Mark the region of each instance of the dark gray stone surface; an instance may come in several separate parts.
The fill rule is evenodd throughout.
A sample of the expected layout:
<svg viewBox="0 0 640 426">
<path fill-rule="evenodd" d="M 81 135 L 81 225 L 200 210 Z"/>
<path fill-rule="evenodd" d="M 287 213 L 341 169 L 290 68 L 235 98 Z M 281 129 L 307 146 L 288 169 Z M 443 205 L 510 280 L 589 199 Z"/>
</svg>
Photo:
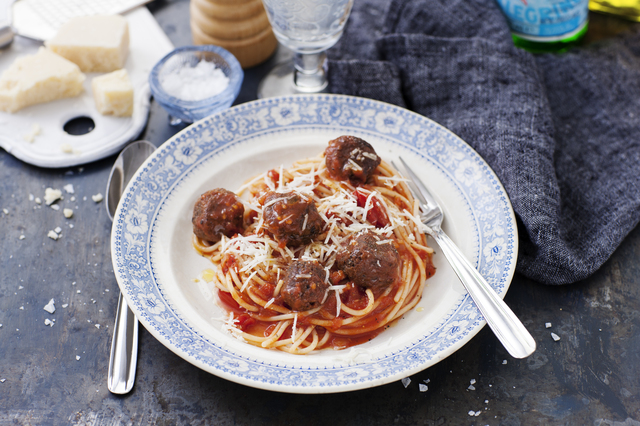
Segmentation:
<svg viewBox="0 0 640 426">
<path fill-rule="evenodd" d="M 203 372 L 170 352 L 141 327 L 137 380 L 133 391 L 125 396 L 113 396 L 106 387 L 107 365 L 118 291 L 112 269 L 109 242 L 111 225 L 104 204 L 92 202 L 91 195 L 104 192 L 114 156 L 84 166 L 61 169 L 42 169 L 25 164 L 0 150 L 0 408 L 0 425 L 447 425 L 640 425 L 640 230 L 636 229 L 597 273 L 580 284 L 550 288 L 516 276 L 505 299 L 530 330 L 539 348 L 529 359 L 517 360 L 510 357 L 486 327 L 463 348 L 434 366 L 411 377 L 411 383 L 406 388 L 399 382 L 351 393 L 327 395 L 295 395 L 275 393 L 242 386 Z M 148 6 L 176 46 L 190 43 L 187 1 L 155 1 Z M 166 113 L 153 102 L 148 125 L 142 136 L 158 146 L 179 129 L 168 126 Z M 65 193 L 61 206 L 74 208 L 73 219 L 29 199 L 29 195 L 42 198 L 46 187 L 60 188 L 72 183 L 76 199 Z M 259 78 L 277 59 L 248 71 L 246 83 L 238 102 L 253 100 Z M 63 236 L 57 241 L 47 238 L 47 232 L 59 226 Z M 42 309 L 53 297 L 57 309 L 52 315 Z M 429 380 L 427 392 L 420 392 L 418 384 Z M 45 325 L 45 319 L 55 320 L 53 327 Z M 551 331 L 562 338 L 557 342 L 552 339 Z"/>
</svg>

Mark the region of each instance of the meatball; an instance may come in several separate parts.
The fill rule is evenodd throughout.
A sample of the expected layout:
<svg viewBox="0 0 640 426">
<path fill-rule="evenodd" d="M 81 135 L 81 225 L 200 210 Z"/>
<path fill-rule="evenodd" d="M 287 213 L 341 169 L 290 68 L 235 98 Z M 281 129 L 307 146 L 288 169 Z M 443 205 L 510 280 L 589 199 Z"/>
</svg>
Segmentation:
<svg viewBox="0 0 640 426">
<path fill-rule="evenodd" d="M 265 195 L 263 206 L 263 216 L 265 225 L 268 231 L 279 241 L 284 243 L 288 246 L 295 247 L 310 243 L 312 239 L 321 233 L 324 226 L 324 222 L 317 210 L 313 201 L 304 198 L 300 194 L 293 192 L 281 193 L 271 192 Z"/>
<path fill-rule="evenodd" d="M 399 253 L 391 242 L 387 242 L 369 230 L 364 230 L 348 238 L 339 250 L 336 257 L 336 264 L 355 284 L 364 288 L 370 288 L 375 291 L 381 291 L 399 281 L 401 261 Z"/>
<path fill-rule="evenodd" d="M 243 231 L 243 222 L 244 206 L 239 200 L 236 194 L 223 188 L 216 188 L 201 195 L 194 207 L 192 219 L 193 231 L 196 236 L 204 240 L 212 242 L 216 242 L 220 240 L 222 235 L 230 237 Z"/>
<path fill-rule="evenodd" d="M 373 147 L 367 142 L 355 136 L 342 136 L 329 142 L 328 146 L 325 150 L 325 160 L 327 169 L 329 174 L 333 179 L 340 180 L 348 180 L 355 184 L 360 184 L 365 183 L 380 163 L 381 159 L 376 153 Z"/>
<path fill-rule="evenodd" d="M 290 266 L 288 267 L 281 292 L 284 301 L 293 311 L 304 311 L 315 308 L 321 305 L 325 297 L 326 292 L 330 285 L 329 283 L 325 281 L 326 272 L 317 261 L 299 260 L 294 260 Z"/>
</svg>

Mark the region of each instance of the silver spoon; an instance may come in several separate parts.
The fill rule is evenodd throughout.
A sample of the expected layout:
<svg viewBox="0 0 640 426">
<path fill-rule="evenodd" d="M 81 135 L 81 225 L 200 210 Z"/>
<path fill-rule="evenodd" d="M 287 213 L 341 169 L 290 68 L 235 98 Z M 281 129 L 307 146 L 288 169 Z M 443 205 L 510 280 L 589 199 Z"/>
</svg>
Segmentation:
<svg viewBox="0 0 640 426">
<path fill-rule="evenodd" d="M 108 375 L 108 389 L 114 394 L 126 394 L 131 390 L 134 384 L 137 361 L 138 341 L 138 322 L 135 316 L 128 306 L 124 298 L 120 292 L 111 348 Z M 148 156 L 155 150 L 155 146 L 147 141 L 136 141 L 127 146 L 120 154 L 115 161 L 108 180 L 106 192 L 106 206 L 109 217 L 112 221 L 121 196 L 129 181 Z"/>
</svg>

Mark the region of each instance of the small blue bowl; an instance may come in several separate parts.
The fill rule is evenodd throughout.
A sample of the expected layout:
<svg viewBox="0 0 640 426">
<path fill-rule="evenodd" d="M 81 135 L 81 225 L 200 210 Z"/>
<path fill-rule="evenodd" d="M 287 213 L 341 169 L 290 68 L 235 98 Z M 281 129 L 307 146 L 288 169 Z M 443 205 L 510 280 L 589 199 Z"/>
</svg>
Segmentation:
<svg viewBox="0 0 640 426">
<path fill-rule="evenodd" d="M 177 48 L 168 54 L 157 63 L 152 70 L 149 77 L 150 90 L 154 98 L 169 114 L 172 118 L 191 123 L 228 108 L 232 105 L 239 93 L 244 76 L 242 68 L 237 59 L 228 51 L 220 47 L 212 45 L 200 45 L 198 46 L 186 46 Z M 212 62 L 217 68 L 221 69 L 229 79 L 228 86 L 221 92 L 211 97 L 199 100 L 187 100 L 178 98 L 167 93 L 160 82 L 168 74 L 173 73 L 186 66 L 194 67 L 202 60 Z"/>
</svg>

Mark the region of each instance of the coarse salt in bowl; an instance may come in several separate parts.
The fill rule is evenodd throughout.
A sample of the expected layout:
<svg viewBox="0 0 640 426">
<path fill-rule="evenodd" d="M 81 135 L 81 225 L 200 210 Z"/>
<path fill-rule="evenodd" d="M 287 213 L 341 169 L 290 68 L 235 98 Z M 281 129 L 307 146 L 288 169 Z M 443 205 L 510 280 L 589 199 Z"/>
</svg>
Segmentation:
<svg viewBox="0 0 640 426">
<path fill-rule="evenodd" d="M 154 98 L 169 114 L 174 119 L 178 119 L 184 122 L 192 123 L 231 106 L 237 97 L 244 77 L 241 65 L 231 53 L 221 47 L 212 45 L 200 45 L 179 47 L 168 54 L 157 63 L 152 70 L 149 77 L 150 88 Z"/>
</svg>

